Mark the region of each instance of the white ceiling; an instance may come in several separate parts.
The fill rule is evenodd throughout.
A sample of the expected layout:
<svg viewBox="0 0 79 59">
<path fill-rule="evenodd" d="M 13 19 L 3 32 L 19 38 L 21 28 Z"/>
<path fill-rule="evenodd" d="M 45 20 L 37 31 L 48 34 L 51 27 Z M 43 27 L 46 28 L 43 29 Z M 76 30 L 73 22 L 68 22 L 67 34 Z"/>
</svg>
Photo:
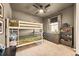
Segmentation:
<svg viewBox="0 0 79 59">
<path fill-rule="evenodd" d="M 38 9 L 33 6 L 34 3 L 11 3 L 11 6 L 13 10 L 15 10 L 27 13 L 41 17 L 46 17 L 56 12 L 68 7 L 74 4 L 70 3 L 50 3 L 51 6 L 47 8 L 47 12 L 42 14 L 35 14 L 35 13 L 37 10 Z M 45 3 L 40 3 L 43 5 L 45 5 Z"/>
</svg>

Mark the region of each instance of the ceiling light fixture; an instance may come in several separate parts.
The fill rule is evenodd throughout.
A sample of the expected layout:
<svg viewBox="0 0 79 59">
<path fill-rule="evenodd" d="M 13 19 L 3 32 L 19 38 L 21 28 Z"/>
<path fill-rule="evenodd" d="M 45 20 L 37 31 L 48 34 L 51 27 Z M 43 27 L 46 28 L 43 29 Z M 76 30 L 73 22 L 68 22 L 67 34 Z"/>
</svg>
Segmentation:
<svg viewBox="0 0 79 59">
<path fill-rule="evenodd" d="M 37 7 L 37 11 L 35 11 L 35 14 L 43 14 L 47 12 L 47 8 L 50 7 L 50 3 L 44 4 L 38 3 L 34 3 L 33 5 L 36 9 Z"/>
<path fill-rule="evenodd" d="M 44 13 L 44 11 L 45 10 L 41 9 L 39 11 L 40 14 Z"/>
</svg>

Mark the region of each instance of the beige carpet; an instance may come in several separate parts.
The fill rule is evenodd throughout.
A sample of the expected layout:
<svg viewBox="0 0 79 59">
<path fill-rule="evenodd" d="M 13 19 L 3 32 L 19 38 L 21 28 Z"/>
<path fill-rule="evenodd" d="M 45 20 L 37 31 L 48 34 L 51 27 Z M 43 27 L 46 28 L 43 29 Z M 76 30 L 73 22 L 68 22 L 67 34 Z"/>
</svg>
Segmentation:
<svg viewBox="0 0 79 59">
<path fill-rule="evenodd" d="M 17 51 L 16 55 L 19 56 L 74 56 L 75 54 L 74 50 L 71 48 L 60 44 L 56 44 L 48 41 L 46 40 L 45 39 L 42 43 L 29 45 L 29 46 L 22 47 L 17 49 Z"/>
</svg>

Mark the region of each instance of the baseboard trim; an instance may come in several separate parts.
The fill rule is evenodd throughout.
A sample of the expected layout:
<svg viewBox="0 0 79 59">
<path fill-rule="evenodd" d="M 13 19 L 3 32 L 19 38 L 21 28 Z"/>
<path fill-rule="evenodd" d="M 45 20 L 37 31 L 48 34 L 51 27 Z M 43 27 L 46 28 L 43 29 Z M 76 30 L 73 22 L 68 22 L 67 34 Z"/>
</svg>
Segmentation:
<svg viewBox="0 0 79 59">
<path fill-rule="evenodd" d="M 75 56 L 79 56 L 79 54 L 75 54 Z"/>
</svg>

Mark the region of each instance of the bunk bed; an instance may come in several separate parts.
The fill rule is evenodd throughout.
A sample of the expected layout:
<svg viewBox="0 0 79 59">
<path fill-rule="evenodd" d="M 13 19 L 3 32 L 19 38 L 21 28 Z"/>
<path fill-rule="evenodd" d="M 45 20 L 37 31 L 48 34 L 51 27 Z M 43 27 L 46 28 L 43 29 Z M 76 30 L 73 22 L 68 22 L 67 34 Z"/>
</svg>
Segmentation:
<svg viewBox="0 0 79 59">
<path fill-rule="evenodd" d="M 42 36 L 43 32 L 43 24 L 39 23 L 36 23 L 23 21 L 18 20 L 20 21 L 16 20 L 9 20 L 8 18 L 7 23 L 7 32 L 8 30 L 7 34 L 8 32 L 7 36 L 8 34 L 7 40 L 8 38 L 8 43 L 9 41 L 10 38 L 9 38 L 12 33 L 16 33 L 17 37 L 16 39 L 17 43 L 17 47 L 20 47 L 26 45 L 35 43 L 40 42 L 43 40 L 43 34 Z M 9 44 L 8 45 L 9 47 Z"/>
</svg>

